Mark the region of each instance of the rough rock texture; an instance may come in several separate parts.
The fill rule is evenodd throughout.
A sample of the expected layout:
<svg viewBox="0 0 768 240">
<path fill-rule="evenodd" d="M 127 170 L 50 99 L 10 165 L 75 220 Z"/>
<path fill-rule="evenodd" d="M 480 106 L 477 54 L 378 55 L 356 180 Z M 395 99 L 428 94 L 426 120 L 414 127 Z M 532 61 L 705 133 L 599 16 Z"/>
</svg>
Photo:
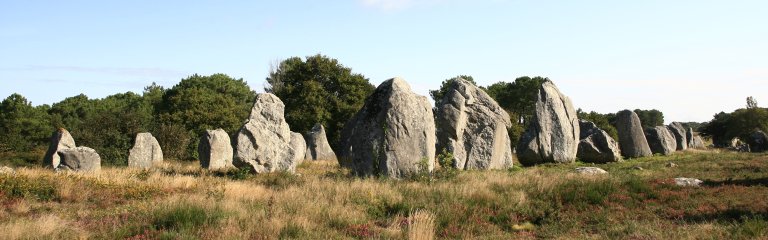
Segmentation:
<svg viewBox="0 0 768 240">
<path fill-rule="evenodd" d="M 691 143 L 689 147 L 695 149 L 705 149 L 706 147 L 704 141 L 700 136 L 696 135 L 695 134 L 692 138 Z"/>
<path fill-rule="evenodd" d="M 365 102 L 364 106 L 346 123 L 341 136 L 341 149 L 339 153 L 339 161 L 342 166 L 349 168 L 359 175 L 385 175 L 395 178 L 399 178 L 426 171 L 431 172 L 434 167 L 436 137 L 434 120 L 431 106 L 427 98 L 413 93 L 409 85 L 403 80 L 399 78 L 393 78 L 383 82 Z"/>
<path fill-rule="evenodd" d="M 50 139 L 50 144 L 48 149 L 44 157 L 43 163 L 45 167 L 57 168 L 60 163 L 60 158 L 57 153 L 60 150 L 72 148 L 76 147 L 75 141 L 67 130 L 63 128 L 60 128 L 54 131 Z"/>
<path fill-rule="evenodd" d="M 690 187 L 698 187 L 704 182 L 698 179 L 690 178 L 679 177 L 674 179 L 677 186 Z"/>
<path fill-rule="evenodd" d="M 307 145 L 305 140 L 302 134 L 295 132 L 291 132 L 291 140 L 290 145 L 295 151 L 294 157 L 288 161 L 282 162 L 283 167 L 282 165 L 281 169 L 286 169 L 290 172 L 295 172 L 296 167 L 303 162 L 304 158 L 305 158 L 307 149 Z"/>
<path fill-rule="evenodd" d="M 60 164 L 55 170 L 62 171 L 66 170 L 70 171 L 90 173 L 98 173 L 101 168 L 100 164 L 101 160 L 99 155 L 94 149 L 86 147 L 78 147 L 74 148 L 71 148 L 59 150 L 57 153 L 61 160 Z"/>
<path fill-rule="evenodd" d="M 666 126 L 657 126 L 653 128 L 647 128 L 645 131 L 645 136 L 652 153 L 659 154 L 668 155 L 676 151 L 677 147 L 676 139 Z"/>
<path fill-rule="evenodd" d="M 752 152 L 759 152 L 768 151 L 768 134 L 762 131 L 758 130 L 752 132 L 747 140 L 747 144 L 748 144 L 751 151 Z"/>
<path fill-rule="evenodd" d="M 571 163 L 575 161 L 579 142 L 580 131 L 579 124 L 576 113 L 569 98 L 563 95 L 551 81 L 547 80 L 542 84 L 537 95 L 534 117 L 519 142 L 517 148 L 517 152 L 519 160 L 523 165 L 531 165 L 548 162 L 561 163 Z"/>
<path fill-rule="evenodd" d="M 639 117 L 632 111 L 628 110 L 624 110 L 617 113 L 617 130 L 619 137 L 619 142 L 622 155 L 627 158 L 634 158 L 652 156 L 652 153 L 645 137 Z"/>
<path fill-rule="evenodd" d="M 667 126 L 669 130 L 675 138 L 676 142 L 676 150 L 679 151 L 686 150 L 688 146 L 687 134 L 685 128 L 682 124 L 682 123 L 677 122 L 673 122 Z"/>
<path fill-rule="evenodd" d="M 255 173 L 263 173 L 279 171 L 284 171 L 293 172 L 292 166 L 295 158 L 299 155 L 303 158 L 305 149 L 294 149 L 291 143 L 294 136 L 284 118 L 284 110 L 285 106 L 281 100 L 275 95 L 268 93 L 257 94 L 257 95 L 248 120 L 239 131 L 236 140 L 235 156 L 232 163 L 239 168 L 246 168 Z"/>
<path fill-rule="evenodd" d="M 618 143 L 609 135 L 603 130 L 597 127 L 594 123 L 583 120 L 579 120 L 580 132 L 580 139 L 577 153 L 577 157 L 583 162 L 596 163 L 604 163 L 621 161 L 622 159 L 620 152 Z"/>
<path fill-rule="evenodd" d="M 692 148 L 692 147 L 694 132 L 692 128 L 687 128 L 686 131 L 686 137 L 688 148 Z"/>
<path fill-rule="evenodd" d="M 222 129 L 218 129 L 214 130 L 207 130 L 201 137 L 198 147 L 198 151 L 201 167 L 210 170 L 218 170 L 233 167 L 233 149 L 229 135 Z"/>
<path fill-rule="evenodd" d="M 332 149 L 327 139 L 326 133 L 324 127 L 318 123 L 309 131 L 304 135 L 306 142 L 307 147 L 305 156 L 305 160 L 319 161 L 325 160 L 338 161 L 335 153 Z"/>
<path fill-rule="evenodd" d="M 157 165 L 162 164 L 163 160 L 163 154 L 159 144 L 155 137 L 154 137 L 149 133 L 138 133 L 136 137 L 134 146 L 130 149 L 129 153 L 128 164 L 129 167 L 144 168 L 150 168 Z"/>
<path fill-rule="evenodd" d="M 439 153 L 444 149 L 452 154 L 454 159 L 454 167 L 458 169 L 506 169 L 512 167 L 514 156 L 512 152 L 511 143 L 507 130 L 511 125 L 509 115 L 488 95 L 483 90 L 464 80 L 460 79 L 450 83 L 447 93 L 437 106 L 436 117 L 437 139 L 438 144 L 437 149 Z"/>
<path fill-rule="evenodd" d="M 608 172 L 603 169 L 595 167 L 579 167 L 574 170 L 578 173 L 588 175 L 592 175 L 607 174 Z"/>
</svg>

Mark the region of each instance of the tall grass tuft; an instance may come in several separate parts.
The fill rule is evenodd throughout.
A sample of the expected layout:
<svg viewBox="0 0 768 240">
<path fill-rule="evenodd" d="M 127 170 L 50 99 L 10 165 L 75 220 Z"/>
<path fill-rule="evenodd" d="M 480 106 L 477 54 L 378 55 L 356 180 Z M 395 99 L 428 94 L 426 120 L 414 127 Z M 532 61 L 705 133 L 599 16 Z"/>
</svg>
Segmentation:
<svg viewBox="0 0 768 240">
<path fill-rule="evenodd" d="M 410 214 L 408 218 L 408 239 L 413 240 L 430 240 L 434 239 L 435 235 L 435 216 L 428 211 L 424 210 L 418 210 Z"/>
</svg>

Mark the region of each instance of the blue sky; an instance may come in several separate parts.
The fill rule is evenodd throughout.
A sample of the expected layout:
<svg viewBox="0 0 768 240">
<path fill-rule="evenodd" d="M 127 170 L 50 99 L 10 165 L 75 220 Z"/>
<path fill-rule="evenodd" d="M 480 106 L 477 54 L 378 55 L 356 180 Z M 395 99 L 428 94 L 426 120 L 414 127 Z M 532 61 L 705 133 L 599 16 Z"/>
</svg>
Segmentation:
<svg viewBox="0 0 768 240">
<path fill-rule="evenodd" d="M 246 80 L 252 88 L 261 91 L 271 63 L 288 57 L 324 54 L 365 75 L 375 84 L 395 76 L 404 77 L 418 94 L 427 95 L 428 90 L 437 88 L 442 80 L 461 74 L 472 75 L 481 86 L 500 81 L 511 81 L 520 76 L 546 76 L 553 80 L 563 93 L 571 97 L 576 107 L 606 113 L 626 109 L 658 109 L 664 112 L 667 121 L 708 121 L 714 113 L 744 107 L 746 96 L 754 96 L 763 107 L 768 105 L 768 1 L 636 1 L 410 0 L 349 0 L 343 1 L 3 1 L 0 5 L 0 98 L 18 92 L 36 104 L 50 104 L 81 93 L 95 99 L 126 91 L 139 92 L 152 81 L 169 88 L 188 75 L 222 73 Z"/>
</svg>

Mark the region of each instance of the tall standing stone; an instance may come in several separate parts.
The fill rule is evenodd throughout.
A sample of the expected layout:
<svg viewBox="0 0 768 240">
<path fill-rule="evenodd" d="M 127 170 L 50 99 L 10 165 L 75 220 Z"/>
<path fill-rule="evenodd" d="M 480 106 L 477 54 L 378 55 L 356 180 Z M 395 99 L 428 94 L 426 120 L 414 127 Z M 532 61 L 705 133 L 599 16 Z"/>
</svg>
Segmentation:
<svg viewBox="0 0 768 240">
<path fill-rule="evenodd" d="M 691 145 L 693 145 L 694 132 L 692 128 L 686 128 L 686 137 L 688 148 L 695 148 Z"/>
<path fill-rule="evenodd" d="M 150 168 L 157 165 L 162 164 L 163 160 L 163 154 L 159 144 L 155 137 L 154 137 L 149 133 L 141 133 L 137 134 L 133 148 L 131 148 L 129 152 L 128 165 L 130 167 L 143 168 Z"/>
<path fill-rule="evenodd" d="M 619 142 L 622 154 L 625 158 L 635 158 L 652 156 L 652 152 L 645 137 L 640 120 L 635 112 L 628 110 L 624 110 L 617 113 L 617 130 L 619 137 Z"/>
<path fill-rule="evenodd" d="M 517 152 L 519 160 L 523 165 L 531 165 L 548 162 L 559 163 L 571 163 L 575 161 L 578 148 L 580 132 L 579 124 L 576 113 L 570 99 L 562 94 L 554 84 L 547 79 L 542 85 L 539 90 L 535 107 L 534 117 L 520 140 L 517 147 Z"/>
<path fill-rule="evenodd" d="M 51 137 L 49 147 L 44 157 L 43 163 L 45 167 L 57 168 L 60 163 L 60 158 L 57 152 L 64 149 L 75 148 L 76 146 L 75 141 L 67 130 L 63 128 L 60 128 L 53 132 Z"/>
<path fill-rule="evenodd" d="M 284 118 L 284 110 L 285 106 L 281 100 L 276 96 L 270 93 L 257 94 L 257 95 L 248 120 L 239 131 L 236 140 L 235 158 L 233 160 L 233 164 L 239 168 L 245 168 L 256 173 L 263 173 L 279 171 L 293 172 L 295 168 L 294 159 L 299 155 L 303 158 L 304 149 L 295 149 L 297 144 L 292 144 L 292 138 L 295 138 Z"/>
<path fill-rule="evenodd" d="M 413 93 L 409 85 L 399 77 L 382 82 L 366 100 L 364 106 L 346 123 L 341 136 L 341 149 L 339 159 L 342 166 L 349 168 L 359 175 L 386 175 L 393 178 L 400 178 L 426 171 L 431 172 L 434 167 L 435 145 L 436 141 L 435 132 L 435 125 L 431 106 L 427 98 Z"/>
<path fill-rule="evenodd" d="M 605 131 L 597 127 L 594 123 L 583 120 L 579 120 L 580 130 L 580 140 L 578 148 L 577 155 L 580 161 L 590 163 L 605 163 L 622 161 L 622 157 L 620 154 L 619 144 Z"/>
<path fill-rule="evenodd" d="M 98 173 L 101 168 L 101 160 L 99 154 L 94 149 L 86 147 L 76 147 L 74 148 L 62 149 L 57 152 L 61 160 L 60 165 L 55 169 L 58 171 L 69 171 L 89 173 Z"/>
<path fill-rule="evenodd" d="M 512 152 L 510 139 L 507 130 L 511 125 L 509 115 L 484 91 L 462 79 L 451 81 L 447 93 L 437 106 L 436 117 L 438 152 L 444 149 L 452 154 L 456 169 L 504 169 L 512 167 L 514 156 Z"/>
<path fill-rule="evenodd" d="M 675 138 L 676 142 L 676 150 L 678 151 L 682 151 L 687 149 L 688 148 L 688 144 L 687 135 L 685 128 L 682 124 L 683 123 L 676 122 L 672 122 L 672 123 L 668 125 L 668 128 Z"/>
<path fill-rule="evenodd" d="M 647 128 L 645 131 L 645 135 L 652 153 L 657 154 L 668 155 L 676 151 L 677 145 L 676 139 L 666 126 L 657 126 L 653 128 Z"/>
<path fill-rule="evenodd" d="M 748 145 L 751 152 L 761 152 L 768 151 L 768 134 L 760 130 L 756 130 L 751 133 L 747 139 L 745 139 Z"/>
<path fill-rule="evenodd" d="M 305 138 L 307 146 L 307 148 L 305 156 L 305 160 L 318 161 L 326 160 L 333 161 L 338 161 L 335 153 L 331 147 L 327 139 L 326 133 L 323 125 L 318 123 L 309 131 L 305 134 Z"/>
<path fill-rule="evenodd" d="M 207 130 L 201 137 L 198 147 L 198 154 L 202 168 L 212 170 L 218 170 L 233 167 L 233 149 L 229 135 L 222 129 L 218 129 L 214 130 Z"/>
</svg>

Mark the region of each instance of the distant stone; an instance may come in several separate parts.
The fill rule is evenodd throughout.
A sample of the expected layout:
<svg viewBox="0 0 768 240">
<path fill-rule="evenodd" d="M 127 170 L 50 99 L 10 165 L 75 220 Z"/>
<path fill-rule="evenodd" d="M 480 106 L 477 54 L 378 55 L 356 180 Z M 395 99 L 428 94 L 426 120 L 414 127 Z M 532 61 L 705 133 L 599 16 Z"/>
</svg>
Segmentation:
<svg viewBox="0 0 768 240">
<path fill-rule="evenodd" d="M 15 172 L 15 170 L 13 168 L 5 166 L 1 166 L 3 167 L 0 167 L 0 174 L 14 174 Z"/>
<path fill-rule="evenodd" d="M 645 135 L 652 153 L 657 154 L 667 155 L 671 154 L 676 151 L 677 145 L 676 139 L 666 126 L 657 126 L 653 128 L 647 128 L 645 131 Z"/>
<path fill-rule="evenodd" d="M 748 144 L 751 151 L 752 152 L 763 152 L 768 150 L 768 134 L 760 130 L 755 130 L 750 134 L 748 139 L 746 139 Z"/>
<path fill-rule="evenodd" d="M 665 165 L 665 166 L 669 168 L 679 167 L 678 166 L 678 165 L 674 163 L 670 163 L 672 162 L 668 163 Z"/>
<path fill-rule="evenodd" d="M 295 136 L 290 130 L 289 126 L 286 122 L 284 116 L 285 105 L 278 97 L 270 93 L 262 93 L 257 95 L 248 120 L 239 131 L 236 140 L 235 158 L 233 160 L 233 164 L 239 168 L 245 168 L 255 173 L 265 173 L 279 171 L 293 172 L 295 168 L 290 167 L 295 165 L 295 159 L 300 156 L 303 159 L 305 149 L 295 149 L 296 144 L 292 144 L 292 140 Z"/>
<path fill-rule="evenodd" d="M 579 167 L 574 170 L 578 173 L 588 175 L 592 175 L 607 174 L 608 172 L 600 168 L 594 167 Z"/>
<path fill-rule="evenodd" d="M 437 103 L 436 120 L 438 152 L 445 150 L 453 154 L 455 168 L 464 170 L 477 169 L 506 169 L 512 167 L 514 156 L 512 152 L 511 143 L 507 130 L 512 125 L 508 114 L 499 106 L 497 102 L 481 89 L 473 84 L 462 79 L 458 79 L 449 83 L 449 88 L 441 101 Z"/>
<path fill-rule="evenodd" d="M 641 171 L 645 170 L 643 167 L 639 166 L 635 166 L 631 169 Z"/>
<path fill-rule="evenodd" d="M 297 166 L 301 164 L 305 158 L 307 149 L 307 145 L 305 140 L 302 134 L 295 132 L 291 132 L 291 139 L 290 144 L 291 148 L 293 148 L 295 152 L 292 159 L 288 161 L 283 162 L 283 166 L 281 166 L 281 169 L 287 169 L 288 172 L 295 172 Z"/>
<path fill-rule="evenodd" d="M 304 138 L 305 138 L 307 147 L 305 156 L 305 160 L 316 161 L 337 161 L 337 157 L 335 153 L 331 147 L 327 139 L 326 131 L 322 125 L 318 123 L 309 131 L 305 134 Z"/>
<path fill-rule="evenodd" d="M 214 170 L 219 170 L 233 167 L 233 149 L 229 135 L 222 129 L 217 129 L 215 130 L 207 130 L 201 137 L 198 147 L 198 151 L 201 167 L 205 169 Z"/>
<path fill-rule="evenodd" d="M 677 186 L 688 187 L 698 187 L 704 182 L 698 179 L 690 178 L 679 177 L 674 179 Z"/>
<path fill-rule="evenodd" d="M 688 148 L 692 148 L 692 144 L 694 133 L 692 128 L 687 128 L 686 131 L 686 137 Z"/>
<path fill-rule="evenodd" d="M 49 147 L 44 157 L 43 163 L 45 167 L 57 168 L 60 163 L 60 158 L 57 153 L 60 150 L 72 148 L 76 147 L 75 141 L 67 130 L 63 128 L 60 128 L 54 131 L 50 139 Z"/>
<path fill-rule="evenodd" d="M 430 172 L 434 169 L 436 134 L 432 108 L 427 98 L 413 93 L 409 85 L 399 77 L 382 82 L 366 100 L 364 106 L 346 123 L 341 135 L 341 149 L 339 155 L 339 161 L 342 166 L 350 169 L 358 175 L 384 175 L 394 178 L 400 178 L 419 173 Z"/>
<path fill-rule="evenodd" d="M 579 142 L 580 130 L 578 119 L 570 99 L 561 93 L 552 81 L 546 80 L 540 88 L 536 98 L 535 109 L 533 118 L 519 142 L 517 146 L 517 152 L 519 160 L 523 165 L 531 165 L 550 162 L 551 163 L 571 163 L 576 160 Z"/>
<path fill-rule="evenodd" d="M 672 122 L 672 123 L 667 126 L 667 127 L 672 134 L 675 138 L 676 142 L 676 150 L 678 151 L 682 151 L 687 149 L 688 145 L 687 134 L 684 126 L 679 122 Z"/>
<path fill-rule="evenodd" d="M 78 147 L 74 148 L 71 148 L 59 150 L 57 153 L 62 161 L 56 169 L 58 171 L 69 171 L 89 173 L 98 173 L 101 168 L 101 160 L 99 154 L 94 149 L 86 147 Z"/>
<path fill-rule="evenodd" d="M 594 123 L 583 120 L 579 120 L 580 134 L 580 139 L 577 154 L 579 161 L 591 163 L 605 163 L 622 161 L 622 158 L 620 154 L 619 144 L 605 131 L 597 127 Z"/>
<path fill-rule="evenodd" d="M 700 136 L 696 135 L 692 137 L 691 143 L 689 147 L 695 149 L 706 149 L 706 147 L 704 141 Z"/>
<path fill-rule="evenodd" d="M 644 134 L 640 120 L 635 112 L 628 110 L 624 110 L 617 113 L 617 130 L 619 137 L 619 143 L 622 155 L 627 158 L 635 158 L 652 156 L 652 153 Z"/>
<path fill-rule="evenodd" d="M 155 137 L 152 136 L 151 133 L 139 133 L 136 137 L 134 145 L 129 151 L 128 166 L 138 168 L 150 168 L 158 165 L 163 163 L 163 153 L 158 142 Z"/>
</svg>

